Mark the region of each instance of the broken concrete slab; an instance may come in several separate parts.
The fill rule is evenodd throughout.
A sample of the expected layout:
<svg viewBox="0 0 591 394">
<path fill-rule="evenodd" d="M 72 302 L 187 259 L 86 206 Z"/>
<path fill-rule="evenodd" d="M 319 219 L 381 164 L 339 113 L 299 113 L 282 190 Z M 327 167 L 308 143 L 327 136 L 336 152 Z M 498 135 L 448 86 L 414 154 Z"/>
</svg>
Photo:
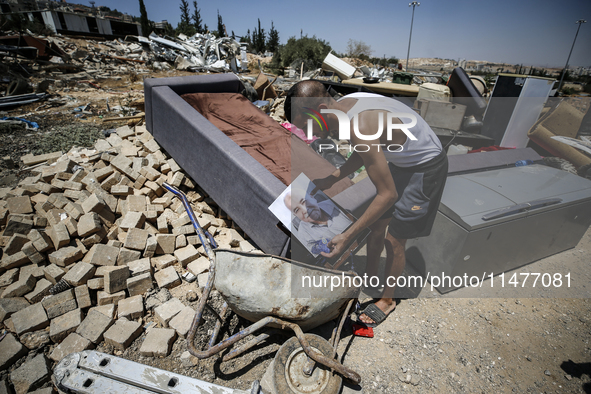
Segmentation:
<svg viewBox="0 0 591 394">
<path fill-rule="evenodd" d="M 184 338 L 188 333 L 195 316 L 196 312 L 192 307 L 186 306 L 188 307 L 183 308 L 180 312 L 169 321 L 169 326 L 175 330 L 179 336 Z"/>
<path fill-rule="evenodd" d="M 125 350 L 135 339 L 141 335 L 142 327 L 140 323 L 123 319 L 120 319 L 104 333 L 104 339 L 106 343 L 121 351 Z"/>
<path fill-rule="evenodd" d="M 144 308 L 143 299 L 142 295 L 136 295 L 123 300 L 119 301 L 118 306 L 118 318 L 127 318 L 133 320 L 143 317 L 144 313 Z"/>
<path fill-rule="evenodd" d="M 183 310 L 185 306 L 178 298 L 173 298 L 159 306 L 154 309 L 155 316 L 162 325 L 164 327 L 168 327 L 170 320 Z"/>
<path fill-rule="evenodd" d="M 44 354 L 42 353 L 32 359 L 26 362 L 10 374 L 10 378 L 14 387 L 16 394 L 23 394 L 40 387 L 45 383 L 51 379 L 51 372 Z"/>
<path fill-rule="evenodd" d="M 146 357 L 165 357 L 169 355 L 173 344 L 177 336 L 175 329 L 157 328 L 153 328 L 148 332 L 140 349 L 140 354 Z"/>
<path fill-rule="evenodd" d="M 88 313 L 86 317 L 77 328 L 76 333 L 89 340 L 93 343 L 97 344 L 103 340 L 103 335 L 114 322 L 113 318 L 102 313 L 94 307 Z"/>
<path fill-rule="evenodd" d="M 70 354 L 79 352 L 93 348 L 92 342 L 86 338 L 83 337 L 78 334 L 73 332 L 68 335 L 58 346 L 54 348 L 49 357 L 56 362 L 60 361 L 66 356 Z"/>
<path fill-rule="evenodd" d="M 0 371 L 4 370 L 13 364 L 22 357 L 28 353 L 27 349 L 9 332 L 0 343 Z"/>
</svg>

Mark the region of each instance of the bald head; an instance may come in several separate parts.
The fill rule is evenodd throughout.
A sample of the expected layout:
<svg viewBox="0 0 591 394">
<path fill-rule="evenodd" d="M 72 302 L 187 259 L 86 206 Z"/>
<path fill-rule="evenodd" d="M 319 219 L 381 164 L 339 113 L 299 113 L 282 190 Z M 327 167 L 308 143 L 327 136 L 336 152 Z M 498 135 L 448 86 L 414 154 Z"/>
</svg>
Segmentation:
<svg viewBox="0 0 591 394">
<path fill-rule="evenodd" d="M 309 106 L 317 107 L 321 102 L 327 103 L 334 99 L 332 97 L 328 92 L 322 83 L 312 80 L 307 80 L 296 83 L 288 91 L 284 106 L 285 115 L 290 123 L 292 122 L 292 98 L 309 98 L 313 100 L 307 102 Z"/>
</svg>

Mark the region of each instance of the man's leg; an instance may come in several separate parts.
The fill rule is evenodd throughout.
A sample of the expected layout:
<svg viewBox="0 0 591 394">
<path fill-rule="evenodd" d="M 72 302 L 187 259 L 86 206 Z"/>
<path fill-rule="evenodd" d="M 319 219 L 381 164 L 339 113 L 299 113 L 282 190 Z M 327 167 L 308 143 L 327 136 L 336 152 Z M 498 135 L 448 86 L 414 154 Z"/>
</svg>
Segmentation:
<svg viewBox="0 0 591 394">
<path fill-rule="evenodd" d="M 368 277 L 377 276 L 379 271 L 379 265 L 381 254 L 384 248 L 385 240 L 385 235 L 386 229 L 391 219 L 391 217 L 377 220 L 370 228 L 371 232 L 367 239 L 367 244 L 366 248 L 367 252 L 366 273 Z M 384 280 L 380 279 L 380 285 L 385 286 Z"/>
<path fill-rule="evenodd" d="M 396 278 L 403 273 L 405 265 L 405 249 L 406 239 L 398 239 L 388 233 L 385 239 L 386 253 L 386 279 L 389 277 Z M 395 286 L 390 287 L 386 285 L 382 298 L 375 303 L 378 308 L 387 315 L 397 307 L 394 299 Z M 375 323 L 372 319 L 362 313 L 360 320 L 365 323 Z M 369 258 L 369 248 L 368 250 L 368 260 Z"/>
</svg>

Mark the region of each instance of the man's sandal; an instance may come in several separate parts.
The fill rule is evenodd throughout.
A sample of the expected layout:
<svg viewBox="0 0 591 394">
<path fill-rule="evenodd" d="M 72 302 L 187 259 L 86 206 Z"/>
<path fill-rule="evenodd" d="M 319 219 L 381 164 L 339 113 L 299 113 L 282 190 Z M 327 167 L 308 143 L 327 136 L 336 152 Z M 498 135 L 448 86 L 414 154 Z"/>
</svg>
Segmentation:
<svg viewBox="0 0 591 394">
<path fill-rule="evenodd" d="M 388 316 L 380 309 L 376 305 L 372 303 L 367 306 L 362 312 L 361 310 L 360 316 L 364 314 L 368 317 L 374 321 L 374 323 L 366 323 L 359 319 L 357 320 L 361 323 L 369 327 L 375 327 L 382 323 Z"/>
</svg>

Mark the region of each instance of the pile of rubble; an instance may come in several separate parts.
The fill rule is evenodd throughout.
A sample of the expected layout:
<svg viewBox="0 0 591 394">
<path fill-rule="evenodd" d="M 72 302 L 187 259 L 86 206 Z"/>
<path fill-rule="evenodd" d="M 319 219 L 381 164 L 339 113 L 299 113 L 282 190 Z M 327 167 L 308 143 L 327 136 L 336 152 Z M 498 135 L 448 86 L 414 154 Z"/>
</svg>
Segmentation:
<svg viewBox="0 0 591 394">
<path fill-rule="evenodd" d="M 102 341 L 120 351 L 125 350 L 134 340 L 147 331 L 139 352 L 144 357 L 162 357 L 168 355 L 176 338 L 187 336 L 195 311 L 181 300 L 197 299 L 207 280 L 209 261 L 181 202 L 161 185 L 165 182 L 185 190 L 201 226 L 213 235 L 219 247 L 245 251 L 255 250 L 230 219 L 181 169 L 173 159 L 169 159 L 143 125 L 134 129 L 124 126 L 104 139 L 97 141 L 93 149 L 72 148 L 66 155 L 59 152 L 37 156 L 29 155 L 22 157 L 25 166 L 35 166 L 32 176 L 21 181 L 17 187 L 0 189 L 0 227 L 4 234 L 0 238 L 3 254 L 0 264 L 0 321 L 7 332 L 0 344 L 0 371 L 11 368 L 10 379 L 17 393 L 25 393 L 46 384 L 51 375 L 50 360 L 57 362 L 68 354 L 96 347 Z M 161 298 L 161 293 L 177 287 L 183 288 L 183 296 Z M 28 348 L 31 352 L 24 362 L 18 361 L 29 353 Z"/>
</svg>

